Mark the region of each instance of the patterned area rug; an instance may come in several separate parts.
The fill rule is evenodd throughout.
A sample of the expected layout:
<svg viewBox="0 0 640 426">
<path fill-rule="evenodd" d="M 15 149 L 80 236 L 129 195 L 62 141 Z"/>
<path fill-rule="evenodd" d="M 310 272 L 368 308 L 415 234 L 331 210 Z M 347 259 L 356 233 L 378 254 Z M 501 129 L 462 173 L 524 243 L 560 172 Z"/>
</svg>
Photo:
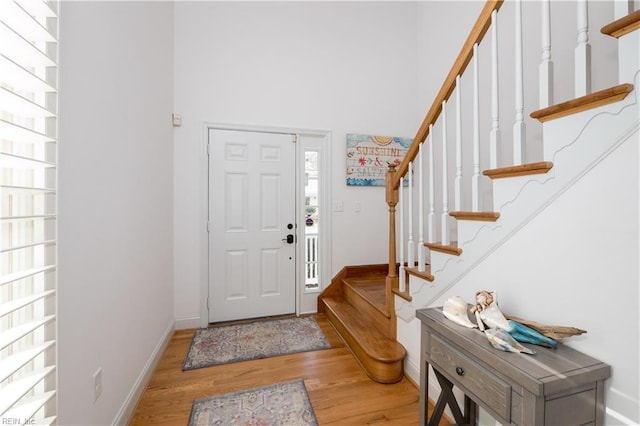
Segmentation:
<svg viewBox="0 0 640 426">
<path fill-rule="evenodd" d="M 192 406 L 188 426 L 222 425 L 226 426 L 239 425 L 253 425 L 257 426 L 280 425 L 286 425 L 297 426 L 318 424 L 313 411 L 303 380 L 296 380 L 202 399 L 195 400 Z"/>
<path fill-rule="evenodd" d="M 331 347 L 314 318 L 310 317 L 300 317 L 256 322 L 230 326 L 201 329 L 196 330 L 182 368 L 187 370 L 229 363 L 308 351 L 326 349 Z"/>
</svg>

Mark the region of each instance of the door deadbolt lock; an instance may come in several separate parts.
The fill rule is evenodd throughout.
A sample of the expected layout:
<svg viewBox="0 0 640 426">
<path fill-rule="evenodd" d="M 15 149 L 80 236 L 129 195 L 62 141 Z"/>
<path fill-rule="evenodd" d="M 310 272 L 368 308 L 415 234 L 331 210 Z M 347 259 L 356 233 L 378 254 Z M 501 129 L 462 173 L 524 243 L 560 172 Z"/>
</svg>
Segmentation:
<svg viewBox="0 0 640 426">
<path fill-rule="evenodd" d="M 289 234 L 285 237 L 287 238 L 282 239 L 282 241 L 286 241 L 288 244 L 292 244 L 294 241 L 294 236 L 293 234 Z"/>
</svg>

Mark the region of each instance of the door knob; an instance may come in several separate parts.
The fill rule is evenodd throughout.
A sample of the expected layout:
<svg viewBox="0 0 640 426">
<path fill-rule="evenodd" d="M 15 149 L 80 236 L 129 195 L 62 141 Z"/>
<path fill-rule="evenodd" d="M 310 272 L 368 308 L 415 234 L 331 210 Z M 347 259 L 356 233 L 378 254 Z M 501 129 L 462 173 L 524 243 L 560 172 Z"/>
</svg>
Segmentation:
<svg viewBox="0 0 640 426">
<path fill-rule="evenodd" d="M 292 234 L 288 234 L 285 239 L 282 239 L 282 241 L 286 241 L 288 244 L 292 244 L 294 241 L 294 235 Z"/>
</svg>

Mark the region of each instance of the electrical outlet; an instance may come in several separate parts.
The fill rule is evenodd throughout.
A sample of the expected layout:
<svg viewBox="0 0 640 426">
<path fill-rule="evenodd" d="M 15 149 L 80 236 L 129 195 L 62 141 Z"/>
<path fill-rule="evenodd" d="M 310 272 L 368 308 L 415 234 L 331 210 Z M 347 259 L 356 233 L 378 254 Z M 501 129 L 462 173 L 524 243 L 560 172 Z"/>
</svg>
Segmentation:
<svg viewBox="0 0 640 426">
<path fill-rule="evenodd" d="M 99 398 L 102 392 L 102 369 L 98 368 L 93 375 L 94 395 L 94 402 Z"/>
</svg>

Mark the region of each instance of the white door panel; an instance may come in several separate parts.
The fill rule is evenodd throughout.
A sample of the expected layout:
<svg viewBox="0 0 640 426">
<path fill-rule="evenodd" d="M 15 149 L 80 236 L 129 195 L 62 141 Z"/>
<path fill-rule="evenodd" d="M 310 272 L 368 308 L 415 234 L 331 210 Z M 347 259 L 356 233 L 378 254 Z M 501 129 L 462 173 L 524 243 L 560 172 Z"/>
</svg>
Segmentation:
<svg viewBox="0 0 640 426">
<path fill-rule="evenodd" d="M 209 321 L 214 322 L 291 313 L 295 312 L 295 244 L 287 244 L 286 235 L 295 233 L 295 146 L 292 135 L 211 129 L 209 133 L 209 257 Z"/>
</svg>

